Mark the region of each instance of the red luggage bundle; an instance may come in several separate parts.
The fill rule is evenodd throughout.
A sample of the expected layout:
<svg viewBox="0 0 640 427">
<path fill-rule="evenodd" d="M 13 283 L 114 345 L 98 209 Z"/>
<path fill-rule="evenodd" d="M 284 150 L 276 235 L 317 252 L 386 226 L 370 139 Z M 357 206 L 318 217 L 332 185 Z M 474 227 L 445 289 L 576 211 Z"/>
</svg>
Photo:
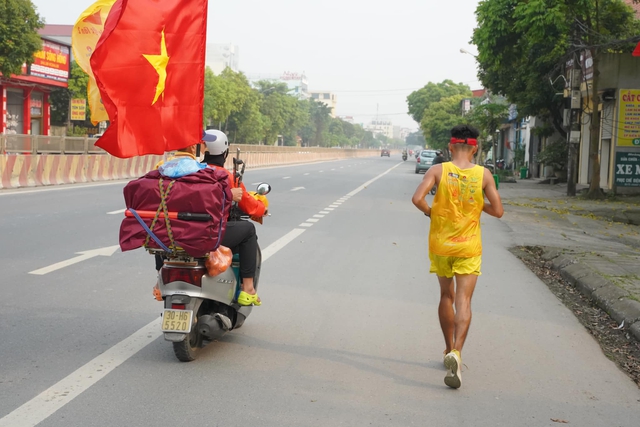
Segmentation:
<svg viewBox="0 0 640 427">
<path fill-rule="evenodd" d="M 227 219 L 232 202 L 232 195 L 227 171 L 207 168 L 180 178 L 170 178 L 162 176 L 157 170 L 151 171 L 142 177 L 127 184 L 123 191 L 126 205 L 128 209 L 127 216 L 122 222 L 120 230 L 120 245 L 123 252 L 144 246 L 145 248 L 184 251 L 195 257 L 202 257 L 217 249 L 225 232 Z M 165 249 L 147 232 L 140 221 L 142 221 L 163 244 Z M 166 209 L 160 206 L 164 197 Z M 130 217 L 130 213 L 141 218 Z M 199 220 L 191 220 L 194 216 Z M 146 213 L 141 216 L 138 212 Z"/>
</svg>

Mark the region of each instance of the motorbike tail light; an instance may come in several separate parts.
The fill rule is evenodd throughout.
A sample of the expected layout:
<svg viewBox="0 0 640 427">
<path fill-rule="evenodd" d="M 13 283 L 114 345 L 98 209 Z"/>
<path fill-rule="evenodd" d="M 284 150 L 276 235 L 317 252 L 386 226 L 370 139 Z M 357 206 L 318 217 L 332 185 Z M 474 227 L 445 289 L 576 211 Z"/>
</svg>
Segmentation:
<svg viewBox="0 0 640 427">
<path fill-rule="evenodd" d="M 184 310 L 186 306 L 185 304 L 172 304 L 172 309 L 177 309 Z"/>
<path fill-rule="evenodd" d="M 161 272 L 163 283 L 165 284 L 173 282 L 180 281 L 184 282 L 200 287 L 202 286 L 202 277 L 205 273 L 205 269 L 197 269 L 169 268 L 163 267 Z"/>
</svg>

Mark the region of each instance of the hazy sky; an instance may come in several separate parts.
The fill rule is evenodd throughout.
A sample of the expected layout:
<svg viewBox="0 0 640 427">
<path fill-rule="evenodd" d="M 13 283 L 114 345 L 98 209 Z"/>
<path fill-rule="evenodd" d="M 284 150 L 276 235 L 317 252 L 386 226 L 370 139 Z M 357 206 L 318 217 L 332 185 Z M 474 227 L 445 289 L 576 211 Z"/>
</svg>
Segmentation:
<svg viewBox="0 0 640 427">
<path fill-rule="evenodd" d="M 472 89 L 479 88 L 474 57 L 460 53 L 460 47 L 476 53 L 476 49 L 468 44 L 475 24 L 475 9 L 479 0 L 396 0 L 392 1 L 370 0 L 246 0 L 216 1 L 209 2 L 207 43 L 232 43 L 239 46 L 240 70 L 246 73 L 306 72 L 310 90 L 327 90 L 338 94 L 337 115 L 353 115 L 358 123 L 363 123 L 375 118 L 379 108 L 379 118 L 392 120 L 395 124 L 416 129 L 418 125 L 407 115 L 406 96 L 430 81 L 437 82 L 448 79 L 469 84 Z M 81 12 L 92 4 L 94 0 L 32 0 L 48 24 L 73 24 Z"/>
</svg>

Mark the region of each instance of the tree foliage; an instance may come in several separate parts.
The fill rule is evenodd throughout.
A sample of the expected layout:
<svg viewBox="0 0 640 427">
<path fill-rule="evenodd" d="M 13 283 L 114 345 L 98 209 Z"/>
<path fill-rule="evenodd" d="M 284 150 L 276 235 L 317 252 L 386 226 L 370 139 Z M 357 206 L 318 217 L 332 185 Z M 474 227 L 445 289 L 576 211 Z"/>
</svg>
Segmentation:
<svg viewBox="0 0 640 427">
<path fill-rule="evenodd" d="M 621 0 L 482 0 L 476 11 L 478 25 L 471 40 L 478 48 L 479 77 L 485 87 L 494 93 L 506 96 L 510 102 L 517 104 L 519 113 L 524 116 L 542 115 L 550 117 L 555 127 L 563 136 L 567 132 L 562 126 L 562 96 L 556 95 L 564 89 L 565 82 L 557 77 L 563 74 L 566 63 L 589 50 L 593 59 L 592 108 L 597 112 L 598 102 L 598 68 L 599 54 L 604 51 L 615 52 L 627 43 L 626 38 L 640 34 L 640 24 L 635 20 L 633 10 Z M 590 192 L 599 194 L 600 167 L 596 144 L 592 144 L 592 184 Z M 599 134 L 599 122 L 592 119 L 591 128 L 592 141 L 597 141 Z"/>
<path fill-rule="evenodd" d="M 443 82 L 437 83 L 430 82 L 422 88 L 411 93 L 407 98 L 409 113 L 417 123 L 421 123 L 426 110 L 434 103 L 446 98 L 458 95 L 463 95 L 467 97 L 471 97 L 472 93 L 467 85 L 461 83 L 457 84 L 450 80 L 444 80 Z"/>
<path fill-rule="evenodd" d="M 37 31 L 44 26 L 44 22 L 36 12 L 34 5 L 30 0 L 2 0 L 0 4 L 0 73 L 6 76 L 21 74 L 23 63 L 30 65 L 33 61 L 34 54 L 42 48 L 42 41 Z"/>
<path fill-rule="evenodd" d="M 429 147 L 445 150 L 448 146 L 451 136 L 450 132 L 453 127 L 460 124 L 463 120 L 462 116 L 461 103 L 467 96 L 463 95 L 454 95 L 440 100 L 431 104 L 425 112 L 420 125 Z"/>
<path fill-rule="evenodd" d="M 331 117 L 331 110 L 326 104 L 311 100 L 302 100 L 292 96 L 286 83 L 266 80 L 255 82 L 252 88 L 244 74 L 227 68 L 219 75 L 215 75 L 208 67 L 205 71 L 204 106 L 204 125 L 211 128 L 217 128 L 226 132 L 233 143 L 255 143 L 274 144 L 280 141 L 286 145 L 320 146 L 325 147 L 377 147 L 380 142 L 358 125 L 354 125 Z"/>
</svg>

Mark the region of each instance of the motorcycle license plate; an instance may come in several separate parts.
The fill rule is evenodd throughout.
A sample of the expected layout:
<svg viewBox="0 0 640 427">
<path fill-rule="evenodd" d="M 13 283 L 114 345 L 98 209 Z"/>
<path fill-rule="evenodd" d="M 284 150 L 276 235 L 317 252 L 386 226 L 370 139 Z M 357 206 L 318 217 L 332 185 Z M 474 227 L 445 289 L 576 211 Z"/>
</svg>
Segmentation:
<svg viewBox="0 0 640 427">
<path fill-rule="evenodd" d="M 191 310 L 183 310 L 165 309 L 163 313 L 162 322 L 162 332 L 169 332 L 188 333 L 191 331 L 193 311 Z"/>
</svg>

